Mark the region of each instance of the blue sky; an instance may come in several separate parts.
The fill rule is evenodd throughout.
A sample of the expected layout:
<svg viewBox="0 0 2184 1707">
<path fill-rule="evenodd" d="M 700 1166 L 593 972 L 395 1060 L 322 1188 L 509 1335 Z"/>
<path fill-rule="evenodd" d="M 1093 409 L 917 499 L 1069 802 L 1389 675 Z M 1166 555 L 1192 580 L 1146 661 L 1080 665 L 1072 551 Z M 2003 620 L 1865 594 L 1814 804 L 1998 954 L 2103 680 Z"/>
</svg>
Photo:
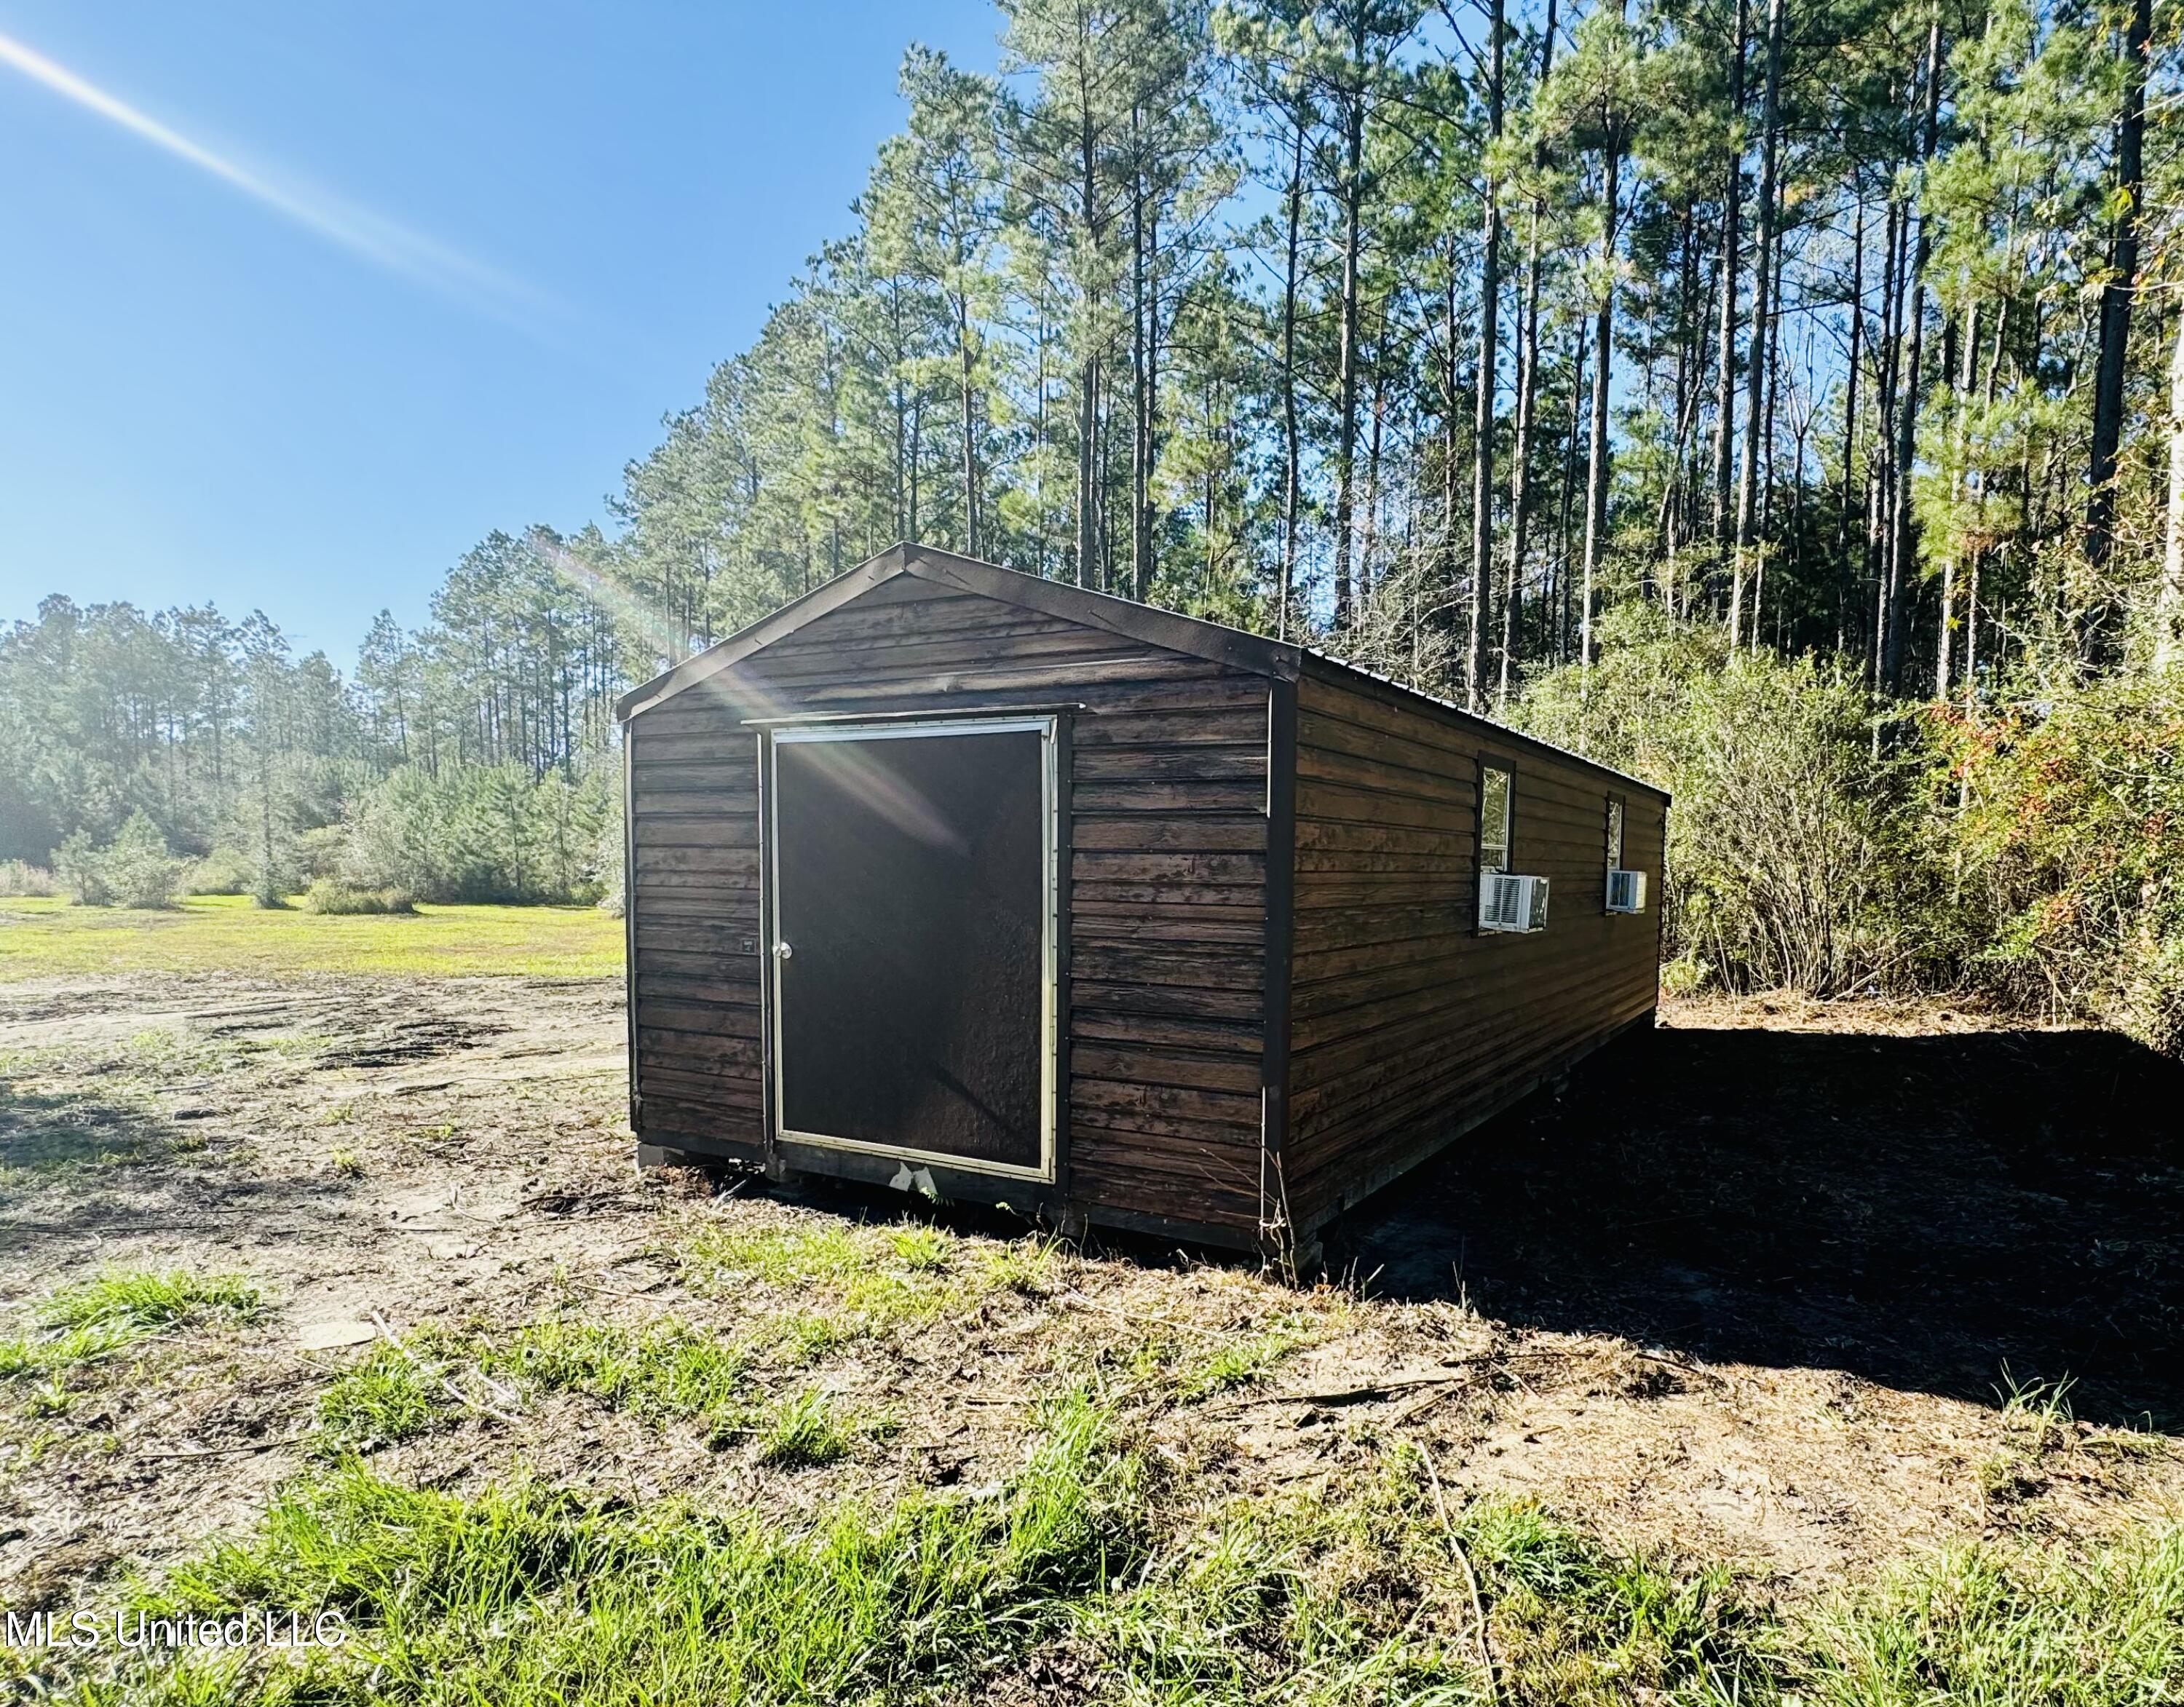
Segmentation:
<svg viewBox="0 0 2184 1707">
<path fill-rule="evenodd" d="M 998 17 L 989 0 L 810 0 L 793 4 L 533 0 L 0 1 L 0 622 L 31 614 L 42 595 L 264 609 L 303 647 L 324 647 L 345 665 L 376 609 L 415 624 L 446 567 L 490 528 L 599 520 L 624 462 L 655 442 L 660 414 L 696 400 L 710 364 L 747 343 L 805 256 L 844 230 L 876 144 L 902 121 L 894 73 L 912 37 L 990 70 Z"/>
</svg>

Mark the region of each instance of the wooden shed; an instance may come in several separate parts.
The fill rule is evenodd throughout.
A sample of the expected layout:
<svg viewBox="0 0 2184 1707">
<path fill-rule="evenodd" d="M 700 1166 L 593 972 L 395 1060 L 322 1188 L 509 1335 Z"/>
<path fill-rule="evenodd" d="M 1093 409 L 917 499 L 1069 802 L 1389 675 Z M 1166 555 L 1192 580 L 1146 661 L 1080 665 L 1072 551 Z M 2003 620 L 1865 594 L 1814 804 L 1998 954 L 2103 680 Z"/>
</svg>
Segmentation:
<svg viewBox="0 0 2184 1707">
<path fill-rule="evenodd" d="M 1009 1206 L 1072 1228 L 1089 1221 L 1228 1246 L 1307 1252 L 1323 1224 L 1655 1009 L 1666 794 L 1650 785 L 1306 649 L 917 546 L 894 547 L 625 698 L 630 1114 L 644 1162 L 722 1158 Z"/>
</svg>

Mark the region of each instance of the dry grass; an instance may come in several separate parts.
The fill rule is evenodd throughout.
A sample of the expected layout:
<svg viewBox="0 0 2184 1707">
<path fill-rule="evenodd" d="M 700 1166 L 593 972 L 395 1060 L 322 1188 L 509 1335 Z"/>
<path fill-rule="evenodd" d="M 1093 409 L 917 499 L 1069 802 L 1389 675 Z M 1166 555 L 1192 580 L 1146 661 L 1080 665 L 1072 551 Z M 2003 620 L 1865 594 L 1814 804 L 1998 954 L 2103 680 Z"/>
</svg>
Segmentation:
<svg viewBox="0 0 2184 1707">
<path fill-rule="evenodd" d="M 0 1148 L 25 1120 L 81 1124 L 99 1140 L 66 1167 L 21 1170 L 0 1213 L 0 1331 L 49 1347 L 77 1329 L 36 1313 L 181 1310 L 127 1353 L 0 1379 L 0 1602 L 214 1611 L 244 1604 L 340 1607 L 359 1642 L 301 1661 L 206 1655 L 162 1668 L 109 1656 L 0 1656 L 0 1678 L 84 1702 L 426 1699 L 972 1704 L 1741 1703 L 2144 1703 L 2184 1685 L 2184 1576 L 2171 1524 L 2184 1510 L 2184 1468 L 2166 1435 L 2086 1420 L 2053 1382 L 1968 1398 L 1815 1366 L 1743 1361 L 1395 1289 L 1389 1276 L 1311 1290 L 1150 1245 L 1078 1250 L 988 1218 L 844 1190 L 783 1194 L 632 1171 L 621 1108 L 618 987 L 510 979 L 255 982 L 225 977 L 26 982 L 0 996 L 0 1036 L 22 1093 L 0 1108 Z M 1706 1025 L 1850 1024 L 1857 1015 L 1713 1009 Z M 208 1277 L 242 1272 L 261 1293 L 257 1312 L 220 1307 Z M 304 1332 L 360 1323 L 365 1342 L 307 1350 Z M 1921 1036 L 1910 1011 L 1867 1018 Z"/>
</svg>

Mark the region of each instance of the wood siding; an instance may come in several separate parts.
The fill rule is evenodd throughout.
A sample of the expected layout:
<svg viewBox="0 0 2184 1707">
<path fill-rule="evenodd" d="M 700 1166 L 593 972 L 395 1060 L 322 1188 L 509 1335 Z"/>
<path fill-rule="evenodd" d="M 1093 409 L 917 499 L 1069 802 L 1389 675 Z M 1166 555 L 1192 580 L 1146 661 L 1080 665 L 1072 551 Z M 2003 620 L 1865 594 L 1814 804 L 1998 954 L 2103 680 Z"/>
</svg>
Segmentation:
<svg viewBox="0 0 2184 1707">
<path fill-rule="evenodd" d="M 1067 1093 L 1061 1148 L 1070 1195 L 1095 1219 L 1168 1224 L 1236 1243 L 1258 1237 L 1266 917 L 1268 680 L 1050 614 L 902 575 L 875 587 L 630 719 L 632 1070 L 647 1143 L 759 1158 L 766 1134 L 757 737 L 745 719 L 1083 705 L 1070 719 L 1066 1004 Z"/>
<path fill-rule="evenodd" d="M 1290 1214 L 1302 1229 L 1314 1227 L 1656 1004 L 1664 802 L 1661 795 L 1574 759 L 1338 670 L 1311 667 L 1298 683 L 1290 1112 L 1282 1166 Z M 1551 879 L 1548 925 L 1537 934 L 1482 934 L 1476 930 L 1478 781 L 1482 758 L 1513 773 L 1515 805 L 1510 870 Z M 1632 917 L 1605 914 L 1607 810 L 1611 796 L 1624 801 L 1624 865 L 1648 872 L 1647 910 Z"/>
</svg>

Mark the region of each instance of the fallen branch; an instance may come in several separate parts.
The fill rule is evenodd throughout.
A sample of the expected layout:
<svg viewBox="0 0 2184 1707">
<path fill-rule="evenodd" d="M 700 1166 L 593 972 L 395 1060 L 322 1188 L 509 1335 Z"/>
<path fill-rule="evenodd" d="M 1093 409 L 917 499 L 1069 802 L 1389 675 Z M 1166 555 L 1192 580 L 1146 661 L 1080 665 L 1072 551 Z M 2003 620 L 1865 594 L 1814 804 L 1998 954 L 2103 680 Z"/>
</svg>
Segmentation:
<svg viewBox="0 0 2184 1707">
<path fill-rule="evenodd" d="M 1483 1603 L 1475 1571 L 1448 1512 L 1440 1480 L 1430 1454 L 1420 1454 L 1433 1487 L 1435 1504 L 1449 1545 L 1464 1572 L 1474 1618 L 1474 1629 L 1480 1661 L 1484 1671 L 1490 1707 L 1500 1701 L 1497 1675 Z"/>
<path fill-rule="evenodd" d="M 1448 1373 L 1393 1377 L 1377 1382 L 1335 1391 L 1265 1394 L 1238 1400 L 1240 1404 L 1300 1404 L 1344 1405 L 1370 1402 L 1419 1388 L 1453 1384 L 1469 1379 L 1470 1366 L 1488 1359 L 1493 1354 L 1483 1353 L 1459 1360 L 1467 1367 Z"/>
<path fill-rule="evenodd" d="M 645 1287 L 632 1289 L 616 1287 L 579 1276 L 571 1275 L 563 1277 L 565 1283 L 597 1294 L 638 1301 L 647 1301 L 652 1294 L 672 1283 L 670 1278 L 665 1276 Z"/>
<path fill-rule="evenodd" d="M 308 1430 L 291 1436 L 232 1446 L 138 1454 L 133 1454 L 137 1461 L 154 1461 L 204 1459 L 253 1454 L 297 1444 L 309 1438 L 311 1432 Z"/>
<path fill-rule="evenodd" d="M 488 1404 L 464 1392 L 451 1377 L 443 1376 L 441 1380 L 442 1387 L 465 1408 L 493 1418 L 511 1426 L 520 1426 L 516 1417 Z"/>
</svg>

